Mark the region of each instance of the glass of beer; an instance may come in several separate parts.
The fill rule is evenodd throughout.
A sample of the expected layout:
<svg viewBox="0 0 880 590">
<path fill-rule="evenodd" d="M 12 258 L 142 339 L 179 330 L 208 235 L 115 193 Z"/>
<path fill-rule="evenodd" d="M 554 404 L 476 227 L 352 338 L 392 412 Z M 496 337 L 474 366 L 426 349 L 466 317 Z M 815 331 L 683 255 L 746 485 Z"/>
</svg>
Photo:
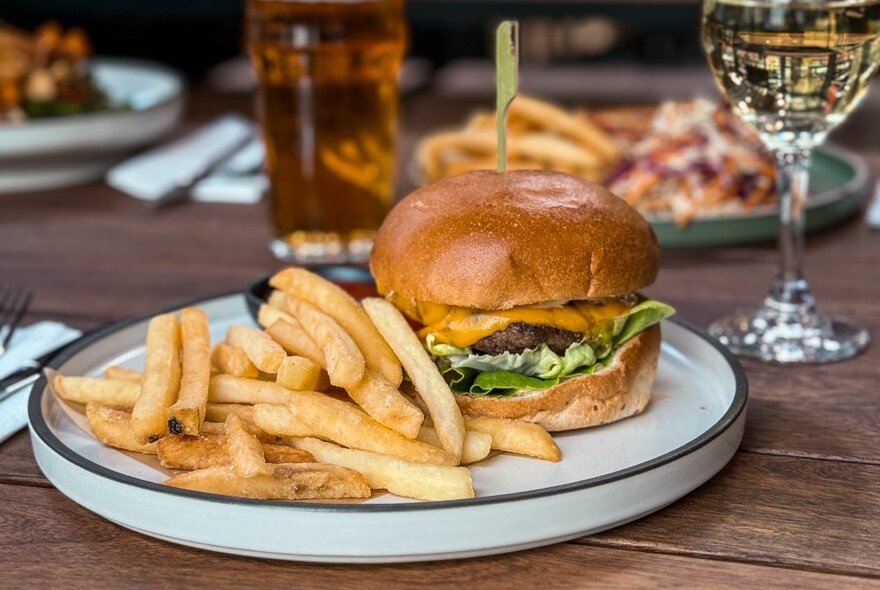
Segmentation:
<svg viewBox="0 0 880 590">
<path fill-rule="evenodd" d="M 398 103 L 397 79 L 406 44 L 403 0 L 246 0 L 246 35 L 248 48 L 259 79 L 257 109 L 266 147 L 266 167 L 270 182 L 271 219 L 274 233 L 270 248 L 279 259 L 300 264 L 355 263 L 367 261 L 375 232 L 393 201 Z"/>
</svg>

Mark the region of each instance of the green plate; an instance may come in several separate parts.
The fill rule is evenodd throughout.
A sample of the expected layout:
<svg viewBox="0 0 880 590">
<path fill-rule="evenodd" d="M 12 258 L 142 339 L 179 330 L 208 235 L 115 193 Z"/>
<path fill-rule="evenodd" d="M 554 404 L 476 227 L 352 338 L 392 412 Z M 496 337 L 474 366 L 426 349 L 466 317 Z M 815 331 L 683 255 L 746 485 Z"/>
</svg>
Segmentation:
<svg viewBox="0 0 880 590">
<path fill-rule="evenodd" d="M 836 224 L 857 212 L 867 184 L 867 169 L 863 160 L 851 152 L 836 147 L 824 146 L 814 151 L 810 173 L 810 193 L 806 214 L 806 228 L 808 232 L 819 230 Z M 671 248 L 716 247 L 759 243 L 774 240 L 778 233 L 778 217 L 776 208 L 765 208 L 747 214 L 697 218 L 684 228 L 679 228 L 670 220 L 653 220 L 652 224 L 661 246 Z"/>
</svg>

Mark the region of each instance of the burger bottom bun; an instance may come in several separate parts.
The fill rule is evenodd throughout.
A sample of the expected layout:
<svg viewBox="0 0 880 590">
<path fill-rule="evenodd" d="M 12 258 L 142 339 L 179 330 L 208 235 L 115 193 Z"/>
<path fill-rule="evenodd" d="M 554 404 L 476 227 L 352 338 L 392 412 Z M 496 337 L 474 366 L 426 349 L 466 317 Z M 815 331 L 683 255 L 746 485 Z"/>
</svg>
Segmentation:
<svg viewBox="0 0 880 590">
<path fill-rule="evenodd" d="M 618 350 L 611 365 L 592 374 L 568 379 L 551 388 L 522 396 L 506 397 L 456 395 L 456 400 L 464 415 L 472 417 L 486 417 L 524 420 L 542 425 L 549 431 L 562 431 L 611 423 L 642 412 L 650 400 L 660 349 L 660 324 L 639 333 Z"/>
</svg>

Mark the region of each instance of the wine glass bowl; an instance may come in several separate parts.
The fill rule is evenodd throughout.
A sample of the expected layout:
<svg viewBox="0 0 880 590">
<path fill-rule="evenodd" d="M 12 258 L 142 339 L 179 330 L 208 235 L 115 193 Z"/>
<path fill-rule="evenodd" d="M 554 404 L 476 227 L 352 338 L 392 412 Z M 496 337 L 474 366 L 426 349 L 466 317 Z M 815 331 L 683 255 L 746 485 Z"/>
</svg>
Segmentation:
<svg viewBox="0 0 880 590">
<path fill-rule="evenodd" d="M 829 131 L 841 123 L 863 98 L 880 63 L 880 0 L 703 0 L 702 42 L 718 87 L 736 115 L 756 129 L 762 141 L 774 155 L 778 166 L 777 185 L 780 216 L 780 271 L 762 307 L 737 312 L 712 324 L 708 331 L 736 353 L 784 363 L 839 361 L 856 355 L 868 345 L 869 333 L 847 318 L 827 316 L 817 306 L 802 271 L 805 205 L 808 192 L 808 175 L 811 149 L 824 141 Z"/>
</svg>

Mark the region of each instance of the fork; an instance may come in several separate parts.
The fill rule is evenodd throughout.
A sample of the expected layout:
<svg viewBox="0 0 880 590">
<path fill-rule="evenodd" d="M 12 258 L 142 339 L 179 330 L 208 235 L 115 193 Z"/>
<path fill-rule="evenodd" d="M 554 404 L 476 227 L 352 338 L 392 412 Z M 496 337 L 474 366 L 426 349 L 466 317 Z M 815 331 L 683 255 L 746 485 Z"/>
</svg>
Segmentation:
<svg viewBox="0 0 880 590">
<path fill-rule="evenodd" d="M 29 306 L 31 299 L 31 292 L 25 288 L 5 286 L 0 288 L 0 358 L 5 354 L 11 338 L 24 314 Z"/>
</svg>

